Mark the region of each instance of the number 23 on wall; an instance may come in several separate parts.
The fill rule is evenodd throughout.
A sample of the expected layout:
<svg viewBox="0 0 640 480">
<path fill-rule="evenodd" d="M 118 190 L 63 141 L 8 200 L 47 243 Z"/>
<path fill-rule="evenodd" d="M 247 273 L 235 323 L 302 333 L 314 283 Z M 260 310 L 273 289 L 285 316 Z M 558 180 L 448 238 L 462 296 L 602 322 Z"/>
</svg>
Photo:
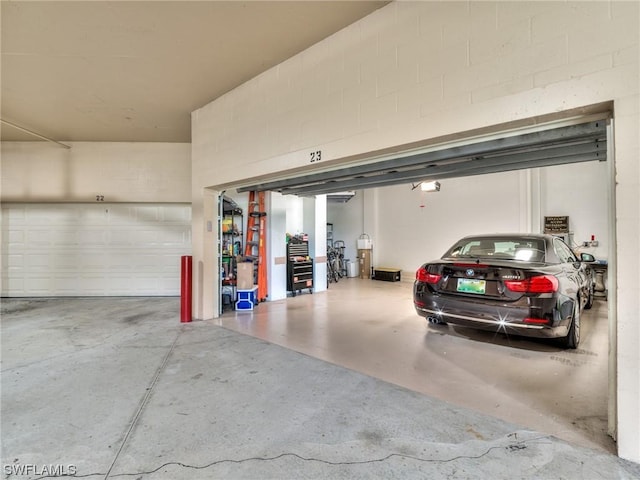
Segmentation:
<svg viewBox="0 0 640 480">
<path fill-rule="evenodd" d="M 321 161 L 322 152 L 319 149 L 318 151 L 310 152 L 310 163 L 318 162 Z"/>
</svg>

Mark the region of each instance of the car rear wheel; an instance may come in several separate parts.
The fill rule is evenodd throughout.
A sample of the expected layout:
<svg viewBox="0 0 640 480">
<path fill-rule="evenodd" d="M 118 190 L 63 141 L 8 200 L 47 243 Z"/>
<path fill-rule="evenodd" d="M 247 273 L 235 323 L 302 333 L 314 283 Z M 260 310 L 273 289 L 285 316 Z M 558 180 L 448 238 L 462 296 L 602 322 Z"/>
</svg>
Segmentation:
<svg viewBox="0 0 640 480">
<path fill-rule="evenodd" d="M 568 334 L 564 340 L 565 347 L 573 349 L 577 348 L 580 340 L 580 300 L 576 299 L 574 303 L 574 307 L 573 316 L 570 328 Z"/>
</svg>

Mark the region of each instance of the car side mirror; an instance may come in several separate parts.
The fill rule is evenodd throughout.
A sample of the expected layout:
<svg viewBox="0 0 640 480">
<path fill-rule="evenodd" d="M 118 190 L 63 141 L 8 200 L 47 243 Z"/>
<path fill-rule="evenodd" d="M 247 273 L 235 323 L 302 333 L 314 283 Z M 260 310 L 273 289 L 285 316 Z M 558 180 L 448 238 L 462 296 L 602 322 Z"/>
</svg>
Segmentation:
<svg viewBox="0 0 640 480">
<path fill-rule="evenodd" d="M 594 256 L 592 254 L 586 253 L 581 253 L 580 256 L 580 261 L 583 262 L 594 262 L 596 261 Z"/>
</svg>

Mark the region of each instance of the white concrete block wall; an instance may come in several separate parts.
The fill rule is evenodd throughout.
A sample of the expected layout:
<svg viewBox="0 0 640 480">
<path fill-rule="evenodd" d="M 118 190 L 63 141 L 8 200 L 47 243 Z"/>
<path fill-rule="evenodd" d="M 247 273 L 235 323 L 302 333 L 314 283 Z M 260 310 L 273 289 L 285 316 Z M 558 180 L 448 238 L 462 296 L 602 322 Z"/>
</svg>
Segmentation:
<svg viewBox="0 0 640 480">
<path fill-rule="evenodd" d="M 189 203 L 191 199 L 191 154 L 190 144 L 70 142 L 71 150 L 44 142 L 1 142 L 0 197 L 3 207 L 0 223 L 2 252 L 0 287 L 3 295 L 16 296 L 43 295 L 179 295 L 179 256 L 191 253 L 190 231 L 184 232 L 184 225 L 191 223 Z M 15 223 L 15 215 L 28 211 L 29 223 Z M 30 232 L 29 238 L 22 240 L 11 237 L 19 232 Z M 164 217 L 176 214 L 181 218 Z"/>
<path fill-rule="evenodd" d="M 618 257 L 625 260 L 618 273 L 618 307 L 621 338 L 618 357 L 619 403 L 619 454 L 640 462 L 640 361 L 638 350 L 640 331 L 637 322 L 640 256 L 638 252 L 638 135 L 640 114 L 638 110 L 639 2 L 394 2 L 193 113 L 194 256 L 206 256 L 200 216 L 203 188 L 241 182 L 248 178 L 288 171 L 304 171 L 349 162 L 353 157 L 433 142 L 439 138 L 503 124 L 535 123 L 563 112 L 605 102 L 613 102 L 616 126 L 617 207 Z M 213 311 L 206 297 L 198 314 L 206 319 Z M 310 164 L 309 153 L 321 149 L 323 162 Z M 213 290 L 207 283 L 203 291 Z"/>
<path fill-rule="evenodd" d="M 191 201 L 191 150 L 189 144 L 164 143 L 129 143 L 69 142 L 72 148 L 67 149 L 44 142 L 1 142 L 2 155 L 0 199 L 4 202 L 68 202 L 95 203 L 100 195 L 100 202 L 133 202 L 182 203 Z"/>
<path fill-rule="evenodd" d="M 511 102 L 494 114 L 492 124 L 512 121 L 516 118 L 549 113 L 547 105 L 552 104 L 555 110 L 585 106 L 573 95 L 567 95 L 567 85 L 562 85 L 556 96 L 540 89 L 598 71 L 607 73 L 596 79 L 596 86 L 609 91 L 597 92 L 609 100 L 616 97 L 617 82 L 609 83 L 612 78 L 630 78 L 631 63 L 613 65 L 615 56 L 631 57 L 637 46 L 632 35 L 615 31 L 618 20 L 626 27 L 633 14 L 599 17 L 603 5 L 563 4 L 544 2 L 525 8 L 526 14 L 506 3 L 484 5 L 460 2 L 435 6 L 428 2 L 402 2 L 378 12 L 249 82 L 230 94 L 194 113 L 195 135 L 200 125 L 208 131 L 206 140 L 235 161 L 215 166 L 220 184 L 238 177 L 235 160 L 247 164 L 255 175 L 309 165 L 307 150 L 323 144 L 327 160 L 451 133 L 451 123 L 458 124 L 461 131 L 487 124 L 487 119 L 472 118 L 478 110 L 485 117 L 485 102 L 537 90 L 523 97 L 515 112 Z M 581 37 L 583 28 L 571 18 L 587 18 L 587 29 L 595 17 L 600 20 L 599 33 L 603 27 L 616 38 L 611 49 L 602 54 L 603 48 L 578 55 L 569 32 L 557 29 L 558 16 Z M 442 122 L 437 113 L 449 114 L 457 121 Z M 470 106 L 471 110 L 463 116 L 459 110 Z M 570 63 L 571 56 L 577 58 L 575 65 Z"/>
</svg>

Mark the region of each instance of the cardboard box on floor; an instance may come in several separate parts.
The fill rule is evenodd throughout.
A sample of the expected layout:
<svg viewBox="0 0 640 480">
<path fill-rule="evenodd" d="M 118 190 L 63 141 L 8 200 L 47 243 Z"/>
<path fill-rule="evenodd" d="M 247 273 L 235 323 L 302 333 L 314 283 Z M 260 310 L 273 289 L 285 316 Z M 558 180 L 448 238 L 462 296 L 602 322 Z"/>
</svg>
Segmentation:
<svg viewBox="0 0 640 480">
<path fill-rule="evenodd" d="M 249 290 L 253 288 L 254 284 L 254 267 L 253 262 L 239 262 L 237 265 L 237 290 Z"/>
<path fill-rule="evenodd" d="M 371 262 L 372 250 L 368 249 L 358 249 L 359 271 L 359 276 L 363 279 L 367 279 L 371 278 Z"/>
</svg>

